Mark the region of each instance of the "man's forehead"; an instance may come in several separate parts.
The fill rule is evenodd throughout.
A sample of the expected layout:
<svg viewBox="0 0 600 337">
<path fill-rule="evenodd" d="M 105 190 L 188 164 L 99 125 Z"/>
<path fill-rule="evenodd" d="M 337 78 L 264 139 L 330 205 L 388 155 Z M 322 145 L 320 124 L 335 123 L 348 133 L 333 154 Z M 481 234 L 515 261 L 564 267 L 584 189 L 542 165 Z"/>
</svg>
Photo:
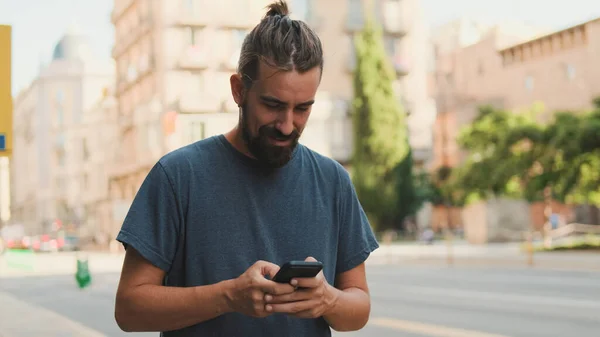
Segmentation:
<svg viewBox="0 0 600 337">
<path fill-rule="evenodd" d="M 295 70 L 287 71 L 270 67 L 267 69 L 261 70 L 258 77 L 254 82 L 254 87 L 259 95 L 264 95 L 278 96 L 280 95 L 285 96 L 289 95 L 289 91 L 293 91 L 297 96 L 314 96 L 318 88 L 320 80 L 318 68 L 304 73 L 299 73 Z M 312 97 L 305 97 L 306 101 Z"/>
</svg>

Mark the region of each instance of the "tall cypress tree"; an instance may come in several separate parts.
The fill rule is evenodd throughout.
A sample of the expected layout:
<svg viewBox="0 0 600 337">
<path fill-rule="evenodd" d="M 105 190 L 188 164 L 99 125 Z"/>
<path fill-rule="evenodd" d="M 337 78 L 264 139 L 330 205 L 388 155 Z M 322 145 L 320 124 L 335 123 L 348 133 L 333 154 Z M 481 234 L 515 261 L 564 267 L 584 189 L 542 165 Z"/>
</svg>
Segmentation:
<svg viewBox="0 0 600 337">
<path fill-rule="evenodd" d="M 353 82 L 354 89 L 353 110 L 354 137 L 353 170 L 353 179 L 358 195 L 365 210 L 377 230 L 396 227 L 398 220 L 398 187 L 406 182 L 406 179 L 399 179 L 399 174 L 409 172 L 408 180 L 412 178 L 412 168 L 398 167 L 402 162 L 411 164 L 407 130 L 405 120 L 405 113 L 394 92 L 392 84 L 395 79 L 395 71 L 385 51 L 381 29 L 373 21 L 371 16 L 367 14 L 364 29 L 355 37 L 356 61 Z"/>
</svg>

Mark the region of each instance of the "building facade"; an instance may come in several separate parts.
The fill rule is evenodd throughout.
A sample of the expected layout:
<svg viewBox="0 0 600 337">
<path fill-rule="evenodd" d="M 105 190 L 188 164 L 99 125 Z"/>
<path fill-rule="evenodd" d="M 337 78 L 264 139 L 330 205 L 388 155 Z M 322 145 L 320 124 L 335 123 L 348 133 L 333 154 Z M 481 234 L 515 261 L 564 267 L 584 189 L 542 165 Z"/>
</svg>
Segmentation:
<svg viewBox="0 0 600 337">
<path fill-rule="evenodd" d="M 446 40 L 433 41 L 441 46 L 441 41 L 447 42 L 436 58 L 435 95 L 439 112 L 434 126 L 434 158 L 432 167 L 454 167 L 462 163 L 467 155 L 457 146 L 456 138 L 462 128 L 470 123 L 478 115 L 478 106 L 489 104 L 517 112 L 531 109 L 535 104 L 544 111 L 539 122 L 548 121 L 553 111 L 573 111 L 592 108 L 592 100 L 600 95 L 600 69 L 595 65 L 600 52 L 600 18 L 560 30 L 548 32 L 543 29 L 532 27 L 529 29 L 511 27 L 511 26 L 495 26 L 482 31 L 466 45 L 450 44 Z M 531 218 L 533 224 L 539 227 L 544 223 L 543 205 L 532 205 Z M 448 223 L 461 224 L 460 212 L 454 211 Z M 433 215 L 440 220 L 433 221 L 438 224 L 446 222 L 446 215 Z M 566 207 L 557 205 L 553 209 L 564 209 L 565 217 L 570 217 L 570 211 Z"/>
<path fill-rule="evenodd" d="M 71 29 L 56 45 L 51 62 L 41 68 L 39 75 L 27 88 L 18 94 L 14 101 L 14 149 L 11 170 L 12 203 L 12 221 L 24 225 L 29 236 L 49 233 L 57 223 L 72 224 L 76 227 L 83 225 L 87 217 L 82 197 L 88 192 L 90 183 L 89 175 L 86 179 L 84 162 L 87 150 L 81 131 L 84 121 L 84 112 L 96 102 L 102 93 L 103 88 L 114 82 L 114 66 L 110 60 L 95 60 L 85 37 L 75 29 Z"/>
</svg>

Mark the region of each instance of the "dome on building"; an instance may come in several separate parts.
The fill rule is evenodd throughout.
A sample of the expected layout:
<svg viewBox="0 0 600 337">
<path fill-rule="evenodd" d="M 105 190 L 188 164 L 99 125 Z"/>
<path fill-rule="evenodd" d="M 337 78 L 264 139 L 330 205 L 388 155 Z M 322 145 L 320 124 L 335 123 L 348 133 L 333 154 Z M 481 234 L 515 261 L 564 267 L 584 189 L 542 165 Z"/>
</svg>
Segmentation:
<svg viewBox="0 0 600 337">
<path fill-rule="evenodd" d="M 56 45 L 53 52 L 52 60 L 62 60 L 89 59 L 92 53 L 88 39 L 82 34 L 76 25 L 72 25 L 67 32 Z"/>
</svg>

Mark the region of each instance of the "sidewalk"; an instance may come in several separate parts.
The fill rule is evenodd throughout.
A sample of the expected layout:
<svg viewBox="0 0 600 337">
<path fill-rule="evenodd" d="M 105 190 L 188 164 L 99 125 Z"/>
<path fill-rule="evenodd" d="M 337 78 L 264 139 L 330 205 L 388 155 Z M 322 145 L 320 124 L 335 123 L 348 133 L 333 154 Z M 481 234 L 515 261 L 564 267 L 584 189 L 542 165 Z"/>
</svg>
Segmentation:
<svg viewBox="0 0 600 337">
<path fill-rule="evenodd" d="M 422 264 L 447 264 L 448 253 L 451 252 L 453 259 L 453 265 L 461 266 L 510 267 L 528 267 L 528 256 L 521 249 L 519 243 L 503 244 L 491 244 L 478 246 L 460 242 L 453 244 L 450 250 L 444 242 L 437 242 L 433 245 L 423 245 L 412 243 L 406 243 L 387 245 L 382 244 L 380 248 L 371 255 L 366 263 L 375 265 Z M 67 275 L 73 275 L 76 271 L 76 263 L 78 255 L 87 256 L 91 273 L 120 273 L 124 257 L 123 253 L 116 254 L 100 252 L 77 253 L 32 254 L 26 257 L 8 254 L 0 256 L 0 278 L 8 278 L 32 276 Z M 596 271 L 600 271 L 600 253 L 584 252 L 535 252 L 534 257 L 534 267 L 546 269 Z"/>
<path fill-rule="evenodd" d="M 52 253 L 38 253 L 25 256 L 17 254 L 10 254 L 10 252 L 0 256 L 0 278 L 9 278 L 31 276 L 70 275 L 76 274 L 77 257 L 87 257 L 89 262 L 89 268 L 94 273 L 120 273 L 123 262 L 124 254 L 117 254 L 98 252 L 82 252 L 74 253 L 70 252 Z"/>
<path fill-rule="evenodd" d="M 104 334 L 86 327 L 61 315 L 46 309 L 26 303 L 7 293 L 0 291 L 0 337 L 35 337 L 39 336 L 56 337 L 106 337 Z"/>
<path fill-rule="evenodd" d="M 445 242 L 437 242 L 433 245 L 401 244 L 381 245 L 380 249 L 373 253 L 369 259 L 369 263 L 378 265 L 411 264 L 447 264 L 449 253 L 452 257 L 453 265 L 462 266 L 481 266 L 492 267 L 496 266 L 511 267 L 528 267 L 528 255 L 522 250 L 520 243 L 492 244 L 478 246 L 460 242 L 449 247 Z M 563 251 L 561 252 L 534 252 L 533 259 L 535 268 L 559 270 L 600 271 L 600 253 L 594 252 L 575 252 Z"/>
</svg>

